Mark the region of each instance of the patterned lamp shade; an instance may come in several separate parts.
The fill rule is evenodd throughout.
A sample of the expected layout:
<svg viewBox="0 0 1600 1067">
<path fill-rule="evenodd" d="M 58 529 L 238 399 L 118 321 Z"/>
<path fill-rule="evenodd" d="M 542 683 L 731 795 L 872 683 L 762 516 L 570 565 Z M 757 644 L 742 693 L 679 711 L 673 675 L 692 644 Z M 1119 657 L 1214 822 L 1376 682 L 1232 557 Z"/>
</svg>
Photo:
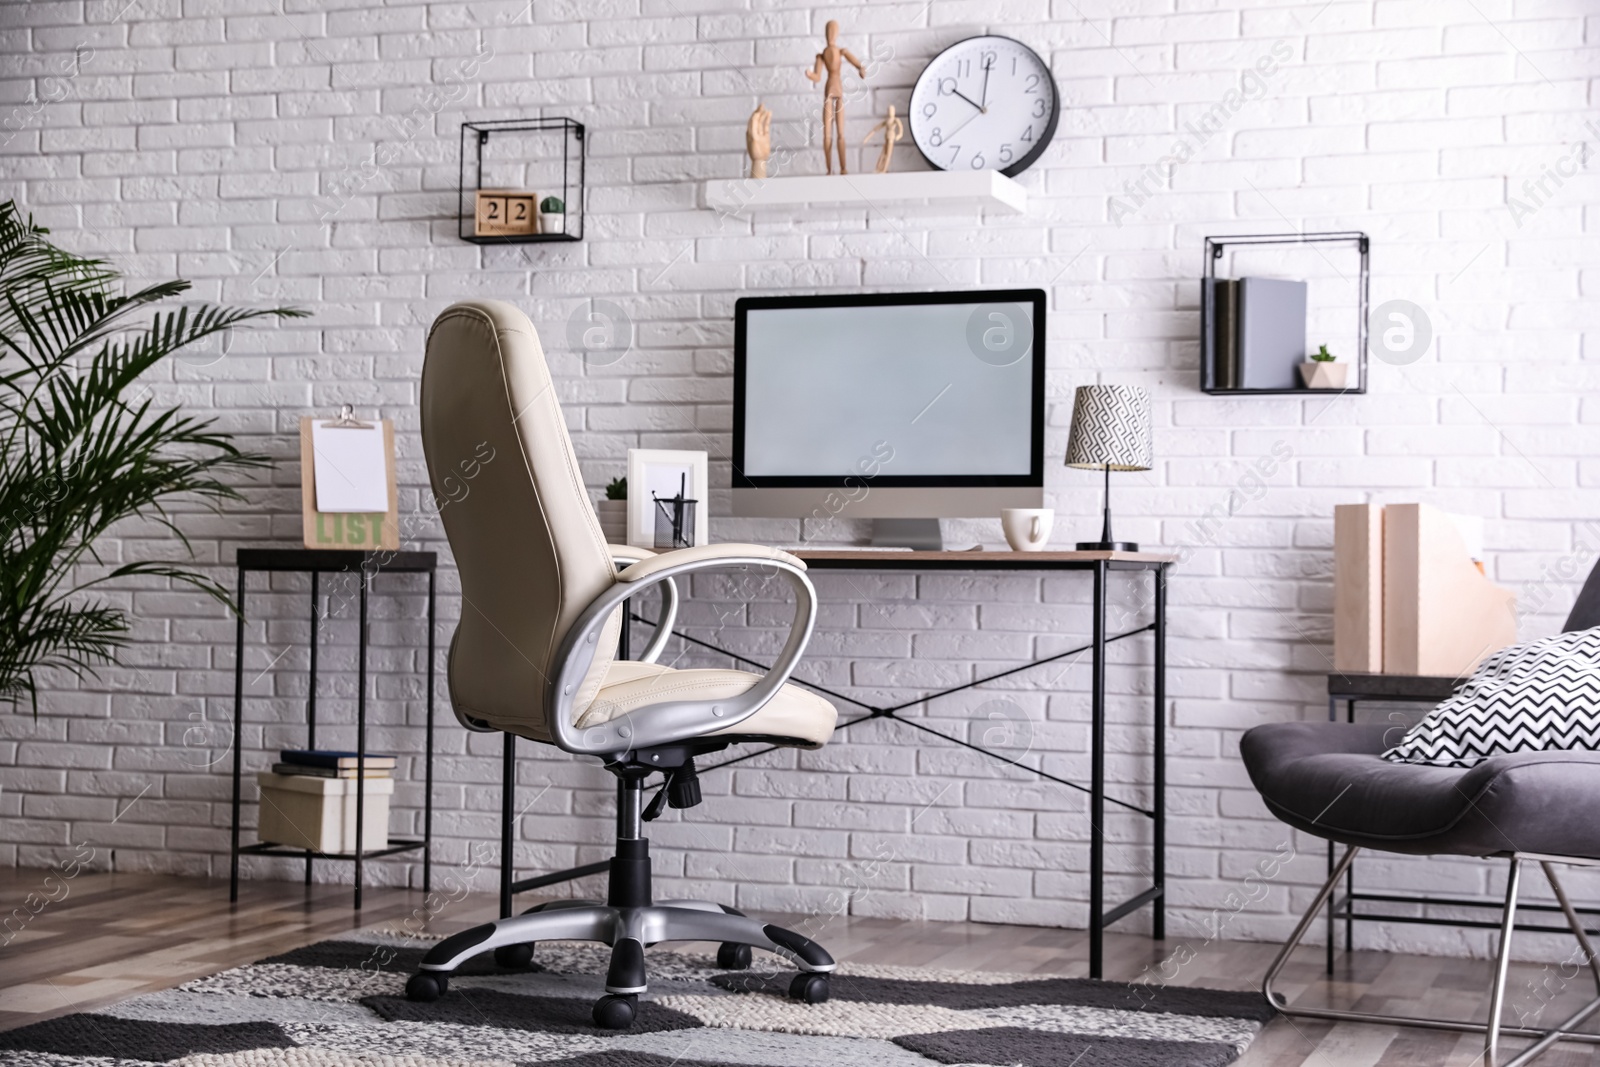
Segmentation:
<svg viewBox="0 0 1600 1067">
<path fill-rule="evenodd" d="M 1143 388 L 1124 385 L 1092 385 L 1077 387 L 1065 463 L 1070 467 L 1124 471 L 1141 471 L 1151 469 L 1152 462 L 1150 397 Z"/>
</svg>

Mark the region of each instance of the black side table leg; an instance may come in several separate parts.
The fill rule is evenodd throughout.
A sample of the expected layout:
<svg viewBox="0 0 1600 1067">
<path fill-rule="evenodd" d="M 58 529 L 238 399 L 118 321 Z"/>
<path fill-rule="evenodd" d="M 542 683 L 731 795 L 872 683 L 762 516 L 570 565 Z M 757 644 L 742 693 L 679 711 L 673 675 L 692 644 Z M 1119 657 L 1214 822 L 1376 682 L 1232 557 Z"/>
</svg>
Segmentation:
<svg viewBox="0 0 1600 1067">
<path fill-rule="evenodd" d="M 245 629 L 245 604 L 246 570 L 241 566 L 238 570 L 236 602 L 237 614 L 232 744 L 232 803 L 230 886 L 230 904 L 238 900 L 240 844 L 242 755 L 241 749 L 243 682 L 243 656 Z"/>
<path fill-rule="evenodd" d="M 316 684 L 318 668 L 319 602 L 320 572 L 312 570 L 311 577 L 308 695 L 307 700 L 308 750 L 316 750 Z M 305 860 L 304 882 L 308 888 L 313 882 L 313 855 L 308 851 Z"/>
<path fill-rule="evenodd" d="M 1090 858 L 1089 975 L 1091 979 L 1101 979 L 1103 968 L 1104 899 L 1104 836 L 1105 739 L 1106 581 L 1107 569 L 1103 561 L 1096 563 L 1093 572 L 1093 591 L 1091 713 L 1091 783 L 1090 806 L 1091 840 Z"/>
<path fill-rule="evenodd" d="M 1345 950 L 1347 955 L 1353 951 L 1354 909 L 1353 900 L 1353 879 L 1355 863 L 1353 861 L 1346 871 L 1346 909 L 1345 932 Z M 1354 698 L 1346 700 L 1346 720 L 1349 724 L 1354 722 L 1355 706 L 1356 702 Z"/>
<path fill-rule="evenodd" d="M 1330 977 L 1334 971 L 1336 944 L 1336 925 L 1335 914 L 1337 907 L 1337 893 L 1329 895 L 1326 924 L 1327 923 L 1325 946 L 1325 971 Z M 1327 845 L 1327 876 L 1331 878 L 1336 863 L 1335 846 L 1330 840 Z M 1329 697 L 1328 716 L 1330 722 L 1337 722 L 1337 698 Z"/>
<path fill-rule="evenodd" d="M 365 784 L 366 714 L 366 670 L 368 631 L 367 574 L 362 568 L 359 579 L 357 738 L 356 812 L 354 871 L 354 908 L 358 911 L 362 906 L 364 871 L 363 848 Z"/>
<path fill-rule="evenodd" d="M 1166 664 L 1166 564 L 1161 564 L 1155 571 L 1153 635 L 1154 680 L 1153 791 L 1153 830 L 1152 835 L 1154 876 L 1153 883 L 1158 892 L 1152 902 L 1152 939 L 1165 940 L 1165 859 L 1166 837 L 1164 796 L 1165 792 Z"/>
</svg>

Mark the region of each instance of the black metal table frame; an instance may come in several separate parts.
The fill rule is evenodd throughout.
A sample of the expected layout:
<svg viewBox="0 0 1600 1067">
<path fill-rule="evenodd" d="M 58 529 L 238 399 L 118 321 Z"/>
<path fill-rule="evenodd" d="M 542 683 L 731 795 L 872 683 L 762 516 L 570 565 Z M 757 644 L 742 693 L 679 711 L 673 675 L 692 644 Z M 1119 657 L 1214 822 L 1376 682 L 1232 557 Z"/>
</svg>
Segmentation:
<svg viewBox="0 0 1600 1067">
<path fill-rule="evenodd" d="M 1338 919 L 1345 920 L 1345 953 L 1352 951 L 1354 925 L 1357 920 L 1500 930 L 1501 919 L 1442 918 L 1425 915 L 1406 915 L 1356 910 L 1359 903 L 1479 909 L 1501 913 L 1505 901 L 1412 893 L 1385 893 L 1357 892 L 1353 884 L 1354 863 L 1346 872 L 1343 896 L 1335 892 L 1328 901 L 1325 973 L 1333 974 Z M 1328 675 L 1329 722 L 1338 721 L 1338 704 L 1345 703 L 1345 722 L 1355 722 L 1355 705 L 1362 701 L 1378 703 L 1437 703 L 1449 696 L 1458 679 L 1439 676 L 1332 674 Z M 1568 926 L 1518 922 L 1514 926 L 1519 931 L 1570 934 Z M 1561 913 L 1561 907 L 1556 904 L 1520 902 L 1518 911 Z M 1336 845 L 1328 843 L 1329 876 L 1334 870 Z M 1600 916 L 1600 907 L 1575 907 L 1576 912 Z M 1588 929 L 1589 934 L 1600 935 L 1600 929 Z"/>
<path fill-rule="evenodd" d="M 839 722 L 839 730 L 867 721 L 889 719 L 1011 765 L 1035 776 L 1090 795 L 1089 977 L 1102 977 L 1105 929 L 1148 904 L 1152 908 L 1151 939 L 1165 940 L 1165 702 L 1166 578 L 1170 562 L 1117 560 L 961 560 L 937 563 L 886 555 L 880 560 L 807 559 L 810 569 L 867 570 L 1052 570 L 1093 572 L 1092 635 L 1088 644 L 895 705 L 878 707 L 793 676 L 790 680 L 828 697 L 864 709 L 865 714 Z M 1030 767 L 1001 753 L 940 732 L 899 714 L 907 709 L 1088 651 L 1091 659 L 1091 776 L 1089 786 Z M 1112 643 L 1148 632 L 1153 636 L 1153 684 L 1152 807 L 1147 809 L 1105 794 L 1106 648 Z M 1151 887 L 1108 909 L 1104 906 L 1105 809 L 1107 802 L 1145 816 L 1152 821 Z M 512 851 L 514 843 L 515 735 L 506 733 L 503 747 L 500 915 L 511 916 L 515 894 L 607 872 L 609 860 L 519 880 L 514 877 Z M 1107 579 L 1112 570 L 1153 572 L 1152 622 L 1118 634 L 1107 635 Z M 769 669 L 767 665 L 674 629 L 674 637 L 760 670 Z M 774 745 L 702 768 L 702 774 L 747 760 L 774 750 Z M 628 609 L 629 622 L 655 624 Z M 622 656 L 627 657 L 628 626 L 624 626 Z"/>
<path fill-rule="evenodd" d="M 314 859 L 354 862 L 354 909 L 362 908 L 364 863 L 367 859 L 420 850 L 423 855 L 423 892 L 431 892 L 431 848 L 433 765 L 436 556 L 435 552 L 296 549 L 239 549 L 238 556 L 236 646 L 234 688 L 230 902 L 238 901 L 240 855 L 304 856 L 306 886 L 311 885 Z M 307 697 L 307 748 L 316 748 L 316 687 L 318 650 L 320 579 L 323 573 L 358 575 L 357 753 L 355 843 L 354 853 L 326 853 L 263 842 L 240 846 L 241 820 L 243 669 L 245 639 L 247 574 L 251 572 L 311 574 L 310 618 L 311 622 L 309 675 Z M 428 627 L 426 674 L 426 735 L 424 761 L 424 819 L 422 839 L 392 839 L 388 848 L 364 851 L 366 723 L 366 672 L 368 637 L 368 587 L 378 573 L 427 573 Z"/>
</svg>

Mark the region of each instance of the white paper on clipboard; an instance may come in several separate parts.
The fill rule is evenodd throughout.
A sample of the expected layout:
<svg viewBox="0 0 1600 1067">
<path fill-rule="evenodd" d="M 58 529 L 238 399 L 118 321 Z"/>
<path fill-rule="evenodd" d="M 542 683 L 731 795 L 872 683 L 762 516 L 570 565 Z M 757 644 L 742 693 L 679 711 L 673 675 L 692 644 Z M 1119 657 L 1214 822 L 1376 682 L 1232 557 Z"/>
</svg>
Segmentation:
<svg viewBox="0 0 1600 1067">
<path fill-rule="evenodd" d="M 387 470 L 383 429 L 381 424 L 356 427 L 344 426 L 334 421 L 312 422 L 316 511 L 324 513 L 382 513 L 388 510 Z"/>
</svg>

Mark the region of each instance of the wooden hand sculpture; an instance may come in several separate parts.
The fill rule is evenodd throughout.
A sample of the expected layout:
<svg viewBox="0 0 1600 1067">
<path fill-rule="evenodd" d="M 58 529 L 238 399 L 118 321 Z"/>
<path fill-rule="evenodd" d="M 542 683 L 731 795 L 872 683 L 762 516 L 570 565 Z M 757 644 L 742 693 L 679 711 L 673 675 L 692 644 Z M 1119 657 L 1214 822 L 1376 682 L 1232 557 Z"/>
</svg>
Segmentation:
<svg viewBox="0 0 1600 1067">
<path fill-rule="evenodd" d="M 862 141 L 865 145 L 880 129 L 884 134 L 883 146 L 875 168 L 876 173 L 886 173 L 889 167 L 895 145 L 904 135 L 904 123 L 897 117 L 894 105 L 889 105 L 887 118 L 873 128 Z"/>
<path fill-rule="evenodd" d="M 823 145 L 827 173 L 832 175 L 832 155 L 837 131 L 839 173 L 846 174 L 843 110 L 842 59 L 854 66 L 860 77 L 866 78 L 865 66 L 848 50 L 837 45 L 838 25 L 837 20 L 829 20 L 825 25 L 826 47 L 816 57 L 812 68 L 804 71 L 806 77 L 814 83 L 822 82 L 825 75 L 823 114 Z"/>
<path fill-rule="evenodd" d="M 757 179 L 767 178 L 767 161 L 771 155 L 771 112 L 758 102 L 748 121 L 746 134 L 747 152 L 750 158 L 750 177 Z"/>
</svg>

